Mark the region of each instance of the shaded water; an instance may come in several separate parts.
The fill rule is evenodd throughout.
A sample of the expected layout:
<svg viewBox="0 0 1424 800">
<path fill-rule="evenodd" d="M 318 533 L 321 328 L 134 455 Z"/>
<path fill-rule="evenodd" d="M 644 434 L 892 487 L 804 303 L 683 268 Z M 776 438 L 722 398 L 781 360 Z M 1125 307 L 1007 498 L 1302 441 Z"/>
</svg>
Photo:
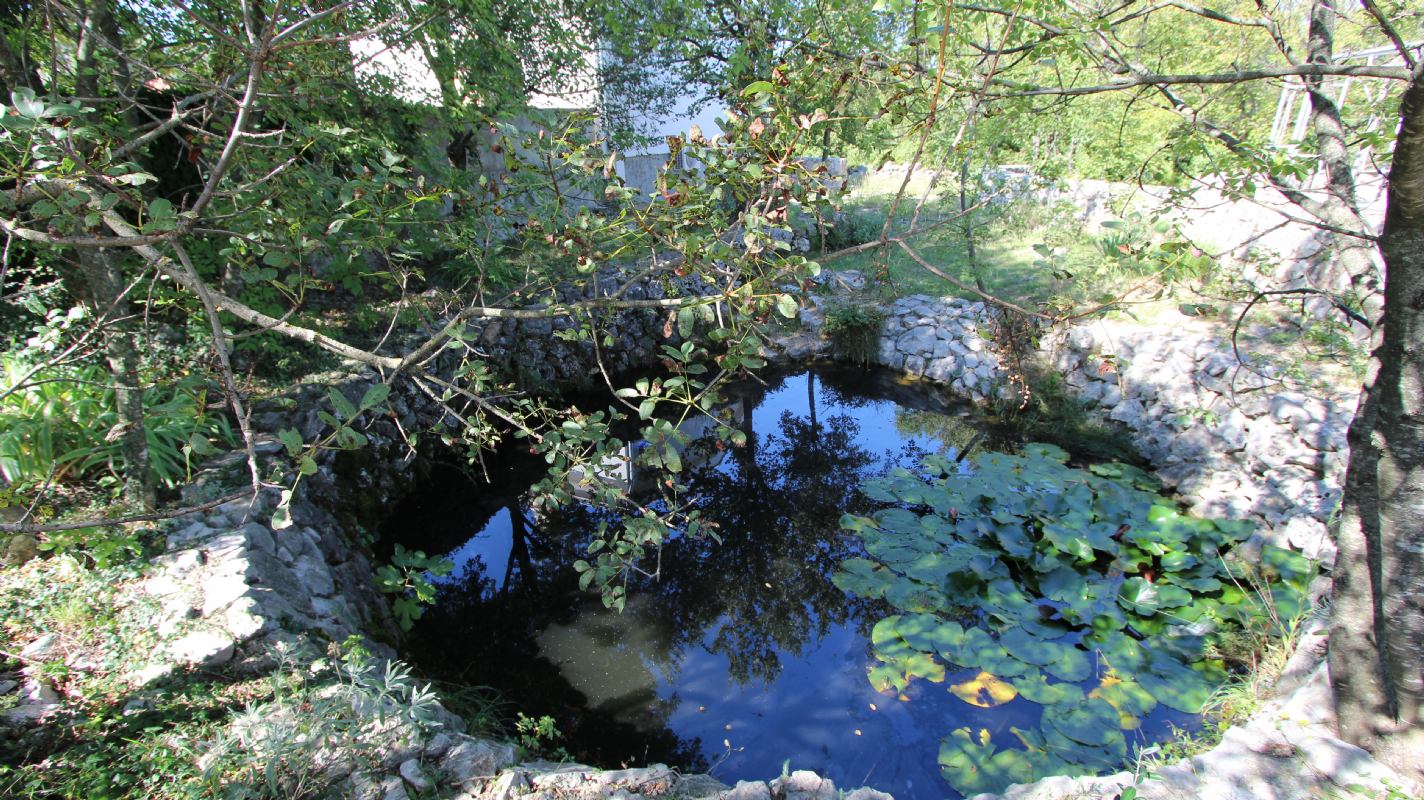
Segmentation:
<svg viewBox="0 0 1424 800">
<path fill-rule="evenodd" d="M 457 569 L 442 585 L 438 604 L 418 623 L 409 653 L 427 674 L 467 684 L 494 686 L 524 714 L 554 716 L 574 759 L 604 766 L 660 762 L 691 770 L 710 770 L 722 781 L 775 778 L 785 768 L 814 770 L 845 787 L 868 785 L 906 798 L 955 796 L 936 764 L 940 738 L 961 725 L 987 730 L 1002 747 L 1018 744 L 1009 728 L 1036 726 L 1041 707 L 1021 698 L 991 710 L 966 705 L 945 688 L 972 675 L 953 673 L 945 683 L 913 682 L 903 695 L 876 693 L 869 684 L 870 627 L 888 613 L 885 606 L 846 595 L 829 580 L 840 561 L 859 554 L 857 540 L 839 529 L 840 515 L 870 510 L 856 490 L 862 480 L 897 466 L 914 468 L 926 452 L 956 456 L 964 446 L 1006 447 L 969 414 L 885 373 L 811 371 L 745 387 L 735 395 L 733 412 L 748 435 L 748 447 L 716 454 L 693 468 L 690 484 L 706 518 L 719 522 L 722 541 L 677 539 L 664 546 L 659 579 L 635 586 L 624 614 L 606 611 L 596 597 L 578 591 L 572 564 L 603 513 L 583 506 L 531 515 L 522 493 L 539 474 L 539 462 L 504 464 L 493 488 L 449 474 L 397 509 L 383 531 L 387 540 L 449 555 Z M 1164 711 L 1146 719 L 1141 733 L 1160 733 L 1169 722 L 1187 722 Z"/>
</svg>

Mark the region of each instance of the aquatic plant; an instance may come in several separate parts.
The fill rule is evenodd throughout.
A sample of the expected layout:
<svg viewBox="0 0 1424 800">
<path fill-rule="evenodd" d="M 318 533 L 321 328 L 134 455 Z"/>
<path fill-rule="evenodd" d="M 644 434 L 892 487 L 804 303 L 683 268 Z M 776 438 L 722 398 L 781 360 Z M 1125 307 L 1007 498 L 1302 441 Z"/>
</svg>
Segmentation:
<svg viewBox="0 0 1424 800">
<path fill-rule="evenodd" d="M 882 599 L 899 612 L 875 623 L 869 680 L 877 690 L 903 692 L 913 679 L 952 683 L 948 690 L 969 704 L 989 709 L 1022 699 L 1043 706 L 1038 729 L 1011 729 L 1021 747 L 996 747 L 988 730 L 957 729 L 941 740 L 939 762 L 946 781 L 968 795 L 1057 774 L 1080 774 L 1117 768 L 1128 757 L 1128 732 L 1159 706 L 1195 715 L 1225 678 L 1227 665 L 1208 656 L 1209 645 L 1248 622 L 1289 620 L 1302 612 L 1315 564 L 1292 552 L 1266 545 L 1258 562 L 1248 567 L 1229 558 L 1230 549 L 1251 535 L 1249 522 L 1184 517 L 1142 470 L 1116 463 L 1069 467 L 1066 452 L 1052 445 L 1034 444 L 1019 455 L 985 453 L 962 465 L 938 455 L 925 458 L 921 475 L 901 468 L 861 485 L 867 497 L 889 505 L 870 516 L 844 515 L 841 527 L 861 537 L 867 557 L 846 560 L 833 578 L 839 588 L 865 598 Z"/>
</svg>

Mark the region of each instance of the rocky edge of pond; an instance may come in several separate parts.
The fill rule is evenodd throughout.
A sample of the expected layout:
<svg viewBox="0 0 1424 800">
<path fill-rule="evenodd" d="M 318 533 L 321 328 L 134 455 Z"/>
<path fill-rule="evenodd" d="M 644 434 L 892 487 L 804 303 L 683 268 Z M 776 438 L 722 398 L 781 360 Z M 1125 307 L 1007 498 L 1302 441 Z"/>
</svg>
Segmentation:
<svg viewBox="0 0 1424 800">
<path fill-rule="evenodd" d="M 184 667 L 268 671 L 284 655 L 357 634 L 397 640 L 387 601 L 376 589 L 356 509 L 388 506 L 416 481 L 401 431 L 451 423 L 408 386 L 392 393 L 390 416 L 375 418 L 364 431 L 371 443 L 361 454 L 326 453 L 292 508 L 293 526 L 276 532 L 268 525 L 276 493 L 230 503 L 177 520 L 142 589 L 163 605 L 155 624 L 165 643 L 128 674 L 135 688 L 156 683 Z M 1334 557 L 1325 523 L 1339 500 L 1345 461 L 1345 433 L 1356 401 L 1352 387 L 1339 385 L 1329 397 L 1277 391 L 1271 365 L 1242 366 L 1226 340 L 1208 326 L 1175 325 L 1169 329 L 1095 320 L 1045 340 L 1041 353 L 1097 412 L 1124 425 L 1163 482 L 1175 488 L 1196 513 L 1251 518 L 1259 523 L 1258 540 L 1293 547 L 1328 563 Z M 1331 696 L 1325 660 L 1325 622 L 1313 619 L 1274 696 L 1246 725 L 1229 730 L 1214 750 L 1146 775 L 1121 774 L 1095 779 L 1052 778 L 1008 790 L 1002 798 L 1116 797 L 1131 784 L 1141 797 L 1292 798 L 1323 789 L 1380 791 L 1404 781 L 1360 750 L 1331 736 Z M 459 798 L 608 797 L 831 798 L 844 790 L 808 771 L 728 787 L 707 776 L 685 776 L 662 765 L 614 771 L 539 762 L 518 764 L 514 745 L 466 736 L 463 721 L 440 708 L 427 726 L 397 725 L 383 730 L 380 763 L 361 767 L 336 752 L 322 765 L 338 796 L 395 800 L 436 790 Z M 914 296 L 886 305 L 876 362 L 981 402 L 1003 388 L 1004 370 L 988 331 L 994 330 L 993 312 L 982 302 Z M 324 376 L 319 384 L 296 389 L 292 404 L 257 415 L 259 456 L 271 459 L 281 451 L 277 429 L 316 427 L 315 408 L 327 384 L 357 398 L 380 377 L 361 371 Z M 540 377 L 558 379 L 586 369 L 589 354 L 567 348 L 555 353 L 557 322 L 525 329 L 485 328 L 490 346 L 517 342 L 522 363 L 543 365 Z M 773 342 L 774 355 L 797 361 L 828 356 L 829 344 L 819 334 L 826 297 L 809 296 L 802 328 Z M 3 714 L 11 725 L 33 725 L 59 706 L 55 690 L 36 674 L 17 687 L 23 702 Z M 199 502 L 220 493 L 241 468 L 242 454 L 234 453 L 210 463 L 183 492 L 184 500 Z M 660 341 L 662 322 L 645 314 L 624 323 L 617 335 L 644 343 Z M 860 289 L 861 275 L 827 274 L 833 292 Z M 42 662 L 43 637 L 27 646 L 24 657 Z M 889 795 L 859 788 L 848 797 L 875 800 Z M 396 658 L 388 645 L 370 645 L 377 658 Z M 628 347 L 629 359 L 653 349 Z"/>
</svg>

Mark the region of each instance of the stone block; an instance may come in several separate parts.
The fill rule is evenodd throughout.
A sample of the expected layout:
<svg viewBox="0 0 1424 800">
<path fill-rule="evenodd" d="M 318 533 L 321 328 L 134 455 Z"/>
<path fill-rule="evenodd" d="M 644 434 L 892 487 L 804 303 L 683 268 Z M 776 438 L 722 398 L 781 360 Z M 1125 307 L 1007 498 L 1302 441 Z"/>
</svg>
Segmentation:
<svg viewBox="0 0 1424 800">
<path fill-rule="evenodd" d="M 168 645 L 168 653 L 180 663 L 202 666 L 217 666 L 231 660 L 234 654 L 236 644 L 233 638 L 226 634 L 209 631 L 198 631 L 186 635 Z"/>
<path fill-rule="evenodd" d="M 458 737 L 457 743 L 451 747 L 440 762 L 440 768 L 456 784 L 462 784 L 472 779 L 492 777 L 501 770 L 515 763 L 515 754 L 513 745 L 466 737 Z"/>
</svg>

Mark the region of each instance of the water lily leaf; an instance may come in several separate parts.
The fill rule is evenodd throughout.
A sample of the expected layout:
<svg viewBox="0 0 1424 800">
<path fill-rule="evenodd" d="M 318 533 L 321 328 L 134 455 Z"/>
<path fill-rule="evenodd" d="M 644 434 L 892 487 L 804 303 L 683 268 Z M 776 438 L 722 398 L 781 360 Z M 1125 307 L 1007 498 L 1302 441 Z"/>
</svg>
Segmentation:
<svg viewBox="0 0 1424 800">
<path fill-rule="evenodd" d="M 1018 781 L 1019 777 L 1009 772 L 1009 767 L 1002 762 L 996 764 L 994 757 L 996 751 L 986 728 L 973 735 L 968 727 L 956 730 L 949 736 L 941 740 L 938 759 L 944 779 L 961 794 L 969 796 L 985 792 L 997 792 Z"/>
<path fill-rule="evenodd" d="M 1109 672 L 1102 679 L 1098 687 L 1089 693 L 1089 698 L 1100 698 L 1112 705 L 1119 715 L 1119 724 L 1123 730 L 1134 730 L 1141 726 L 1141 718 L 1152 711 L 1159 702 L 1136 682 L 1122 679 L 1116 672 Z"/>
<path fill-rule="evenodd" d="M 1307 591 L 1309 582 L 1313 579 L 1316 573 L 1316 564 L 1299 553 L 1269 544 L 1262 547 L 1261 562 L 1268 579 L 1274 577 L 1303 593 Z"/>
<path fill-rule="evenodd" d="M 1186 605 L 1192 601 L 1192 594 L 1182 587 L 1166 583 L 1155 583 L 1157 591 L 1157 603 L 1159 609 L 1174 609 Z"/>
<path fill-rule="evenodd" d="M 919 517 L 906 509 L 898 507 L 892 507 L 875 512 L 874 516 L 880 529 L 886 532 L 912 533 L 919 527 Z"/>
<path fill-rule="evenodd" d="M 1214 592 L 1222 588 L 1223 584 L 1218 578 L 1208 576 L 1202 577 L 1179 573 L 1166 575 L 1163 579 L 1197 594 L 1201 594 Z"/>
<path fill-rule="evenodd" d="M 929 553 L 920 556 L 899 568 L 908 577 L 919 582 L 932 585 L 942 584 L 950 574 L 956 570 L 955 561 L 943 553 Z"/>
<path fill-rule="evenodd" d="M 1022 620 L 1039 618 L 1038 606 L 1031 602 L 1014 581 L 1008 578 L 996 578 L 986 587 L 983 603 L 987 611 L 1009 624 L 1015 624 Z"/>
<path fill-rule="evenodd" d="M 1251 537 L 1255 533 L 1256 524 L 1248 520 L 1213 520 L 1215 527 L 1227 543 L 1238 543 Z"/>
<path fill-rule="evenodd" d="M 1068 452 L 1058 446 L 1047 443 L 1029 443 L 1023 449 L 1025 456 L 1046 459 L 1065 465 L 1069 458 Z"/>
<path fill-rule="evenodd" d="M 902 618 L 900 615 L 892 615 L 876 622 L 871 631 L 871 639 L 874 649 L 878 651 L 884 648 L 901 642 L 897 628 Z"/>
<path fill-rule="evenodd" d="M 1039 590 L 1046 598 L 1071 604 L 1084 598 L 1089 595 L 1089 586 L 1086 575 L 1082 571 L 1069 567 L 1061 566 L 1043 575 L 1039 582 Z"/>
<path fill-rule="evenodd" d="M 1008 654 L 1001 646 L 996 645 L 981 651 L 978 655 L 979 666 L 984 670 L 1000 676 L 1009 677 L 1022 675 L 1038 669 Z"/>
<path fill-rule="evenodd" d="M 868 498 L 880 502 L 892 503 L 900 501 L 886 479 L 871 479 L 863 482 L 860 487 L 861 492 Z"/>
<path fill-rule="evenodd" d="M 1030 701 L 1042 705 L 1048 705 L 1071 701 L 1075 702 L 1083 700 L 1084 695 L 1083 690 L 1073 683 L 1049 683 L 1044 673 L 1035 671 L 1010 680 L 1021 696 Z"/>
<path fill-rule="evenodd" d="M 1200 563 L 1196 556 L 1182 551 L 1171 551 L 1161 556 L 1160 566 L 1163 571 L 1172 573 L 1181 572 L 1196 566 Z"/>
<path fill-rule="evenodd" d="M 843 591 L 869 599 L 882 598 L 887 588 L 899 579 L 894 573 L 866 559 L 860 558 L 851 558 L 842 563 L 832 577 L 832 583 Z"/>
<path fill-rule="evenodd" d="M 1077 764 L 1092 772 L 1107 772 L 1120 768 L 1126 756 L 1127 750 L 1126 740 L 1121 730 L 1114 723 L 1110 730 L 1105 731 L 1106 743 L 1102 745 L 1084 745 L 1065 736 L 1050 726 L 1045 725 L 1042 729 L 1043 737 L 1049 752 L 1053 755 L 1067 762 Z"/>
<path fill-rule="evenodd" d="M 992 708 L 1011 701 L 1018 696 L 1017 690 L 1010 684 L 988 672 L 981 671 L 971 680 L 952 685 L 949 690 L 966 703 L 983 708 Z"/>
<path fill-rule="evenodd" d="M 922 653 L 915 653 L 907 657 L 896 661 L 895 665 L 903 670 L 907 676 L 923 678 L 931 682 L 939 683 L 944 681 L 946 672 L 944 665 L 936 660 L 930 655 Z"/>
<path fill-rule="evenodd" d="M 1007 522 L 1012 524 L 1000 524 L 994 529 L 994 534 L 1003 550 L 1008 554 L 1016 558 L 1026 558 L 1034 552 L 1034 544 L 1024 531 L 1020 518 L 1011 515 L 1008 520 L 995 520 L 1002 523 Z"/>
<path fill-rule="evenodd" d="M 1010 655 L 1030 664 L 1040 666 L 1048 665 L 1059 658 L 1065 648 L 1072 648 L 1072 646 L 1044 640 L 1028 633 L 1019 628 L 1012 628 L 999 635 L 999 642 Z"/>
<path fill-rule="evenodd" d="M 1133 577 L 1125 580 L 1119 592 L 1119 602 L 1127 609 L 1143 616 L 1150 616 L 1155 614 L 1160 605 L 1158 586 L 1142 577 Z"/>
<path fill-rule="evenodd" d="M 1084 563 L 1092 562 L 1096 557 L 1091 543 L 1082 535 L 1080 530 L 1065 524 L 1051 523 L 1043 526 L 1043 538 L 1060 552 L 1073 557 Z"/>
<path fill-rule="evenodd" d="M 901 611 L 922 613 L 946 610 L 948 606 L 947 599 L 943 592 L 933 587 L 907 579 L 903 579 L 886 588 L 885 599 Z"/>
<path fill-rule="evenodd" d="M 916 650 L 925 653 L 943 652 L 944 649 L 962 641 L 964 634 L 963 629 L 957 622 L 945 621 L 934 615 L 926 614 L 904 614 L 895 627 L 900 637 Z"/>
<path fill-rule="evenodd" d="M 977 627 L 961 628 L 957 633 L 953 628 L 949 628 L 937 643 L 937 653 L 952 663 L 964 668 L 971 669 L 978 667 L 978 653 L 995 644 L 986 632 Z"/>
<path fill-rule="evenodd" d="M 1198 714 L 1213 692 L 1213 686 L 1202 674 L 1172 659 L 1154 659 L 1151 669 L 1135 673 L 1134 677 L 1140 685 L 1163 705 L 1183 713 Z"/>
<path fill-rule="evenodd" d="M 1060 652 L 1057 659 L 1044 667 L 1046 672 L 1059 680 L 1075 683 L 1086 680 L 1092 675 L 1094 664 L 1091 654 L 1076 647 L 1065 647 Z"/>
<path fill-rule="evenodd" d="M 874 691 L 883 692 L 893 690 L 897 692 L 903 692 L 908 685 L 909 679 L 902 671 L 888 664 L 881 664 L 871 667 L 868 671 L 868 679 Z"/>
<path fill-rule="evenodd" d="M 1042 718 L 1042 724 L 1072 741 L 1091 746 L 1107 746 L 1112 740 L 1113 735 L 1121 736 L 1118 711 L 1104 699 L 1090 697 L 1078 702 L 1066 702 L 1045 707 Z"/>
</svg>

